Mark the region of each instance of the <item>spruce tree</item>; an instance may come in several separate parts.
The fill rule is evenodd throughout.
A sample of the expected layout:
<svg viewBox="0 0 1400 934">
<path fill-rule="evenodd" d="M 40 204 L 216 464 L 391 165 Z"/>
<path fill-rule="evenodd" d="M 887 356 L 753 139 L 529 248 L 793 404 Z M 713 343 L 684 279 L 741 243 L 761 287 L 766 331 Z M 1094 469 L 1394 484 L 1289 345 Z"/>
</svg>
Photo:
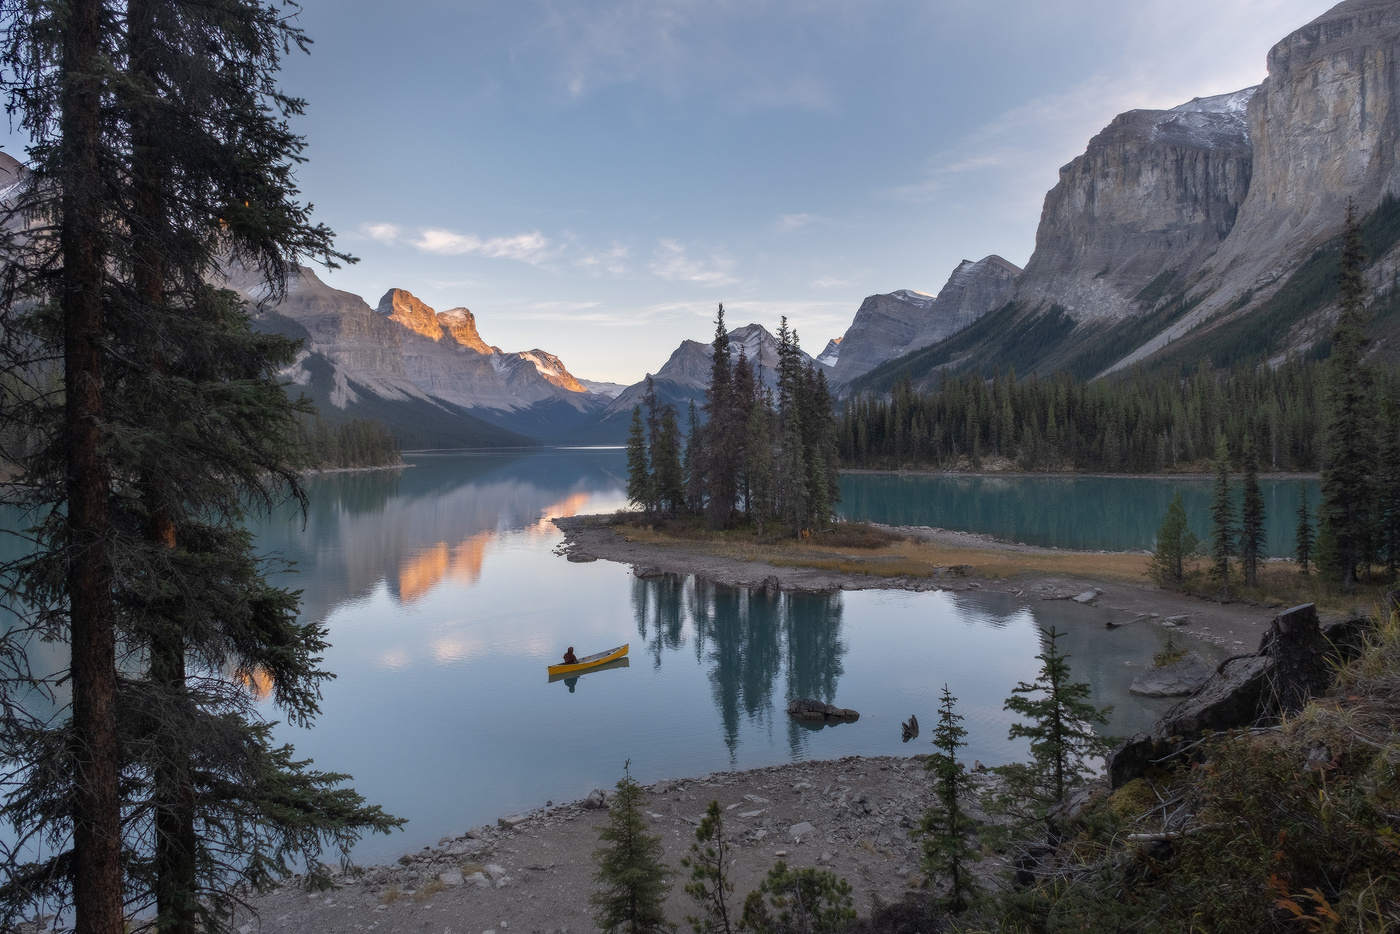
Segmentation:
<svg viewBox="0 0 1400 934">
<path fill-rule="evenodd" d="M 1371 507 L 1374 501 L 1374 478 L 1377 468 L 1376 404 L 1373 374 L 1364 361 L 1369 341 L 1366 335 L 1365 284 L 1362 274 L 1365 258 L 1355 206 L 1349 200 L 1339 276 L 1340 289 L 1339 310 L 1332 336 L 1332 351 L 1326 365 L 1326 403 L 1324 411 L 1324 451 L 1321 476 L 1322 498 L 1318 511 L 1319 540 L 1328 542 L 1325 556 L 1319 548 L 1319 570 L 1349 593 L 1354 588 L 1359 566 L 1368 559 Z"/>
<path fill-rule="evenodd" d="M 706 514 L 708 526 L 713 529 L 725 529 L 731 525 L 737 496 L 743 446 L 735 394 L 732 355 L 729 337 L 725 325 L 723 304 L 717 310 L 715 334 L 712 344 L 710 381 L 706 392 L 707 400 L 704 407 L 706 416 Z"/>
<path fill-rule="evenodd" d="M 935 803 L 925 813 L 918 828 L 923 838 L 923 867 L 928 879 L 940 878 L 947 881 L 948 891 L 941 901 L 947 911 L 962 913 L 980 892 L 977 882 L 967 871 L 965 863 L 981 860 L 981 851 L 969 839 L 975 825 L 962 808 L 961 799 L 968 793 L 969 785 L 965 768 L 958 758 L 958 750 L 965 746 L 966 730 L 959 725 L 964 718 L 955 712 L 956 700 L 945 683 L 941 697 L 938 723 L 933 732 L 933 742 L 937 751 L 929 757 L 925 767 L 934 775 Z"/>
<path fill-rule="evenodd" d="M 641 408 L 638 404 L 633 410 L 629 431 L 627 446 L 627 457 L 628 479 L 626 490 L 629 502 L 641 507 L 648 513 L 654 512 L 656 507 L 655 485 L 648 457 L 647 445 L 642 423 Z"/>
<path fill-rule="evenodd" d="M 725 835 L 722 809 L 717 801 L 711 801 L 695 832 L 695 842 L 691 844 L 690 854 L 682 859 L 682 866 L 689 870 L 690 880 L 683 889 L 696 903 L 699 914 L 686 916 L 696 934 L 731 934 L 734 930 L 730 917 L 733 882 L 730 875 L 730 844 Z"/>
<path fill-rule="evenodd" d="M 688 428 L 683 460 L 686 496 L 686 512 L 698 515 L 704 510 L 707 483 L 706 478 L 705 426 L 701 423 L 698 410 L 693 398 L 688 406 Z"/>
<path fill-rule="evenodd" d="M 812 867 L 790 868 L 784 860 L 778 860 L 757 888 L 746 897 L 739 925 L 740 930 L 762 934 L 842 934 L 857 917 L 850 884 L 831 871 Z"/>
<path fill-rule="evenodd" d="M 1183 582 L 1186 558 L 1195 553 L 1199 543 L 1197 538 L 1190 528 L 1181 495 L 1178 491 L 1174 496 L 1168 507 L 1156 536 L 1155 546 L 1148 573 L 1155 582 L 1163 586 L 1179 585 Z"/>
<path fill-rule="evenodd" d="M 1375 512 L 1377 550 L 1384 559 L 1388 577 L 1393 581 L 1400 566 L 1400 426 L 1393 411 L 1388 417 L 1381 420 L 1381 439 L 1379 447 L 1379 471 L 1376 479 L 1377 487 L 1377 498 Z"/>
<path fill-rule="evenodd" d="M 286 123 L 303 105 L 275 88 L 280 54 L 306 41 L 280 8 L 249 0 L 81 0 L 63 5 L 35 4 L 11 12 L 4 51 L 12 99 L 32 140 L 30 178 L 13 209 L 29 226 L 5 244 L 4 340 L 7 356 L 36 380 L 60 369 L 69 390 L 61 400 L 39 395 L 20 416 L 44 436 L 23 462 L 27 482 L 16 496 L 43 519 L 33 554 L 5 567 L 6 583 L 27 608 L 22 632 L 70 645 L 71 716 L 58 728 L 5 702 L 5 769 L 14 782 L 3 812 L 22 832 L 57 843 L 33 864 L 11 864 L 4 896 L 9 918 L 34 901 L 73 906 L 80 931 L 120 931 L 124 906 L 153 912 L 162 932 L 216 930 L 226 923 L 242 885 L 264 886 L 295 858 L 317 877 L 324 843 L 345 852 L 363 829 L 387 830 L 398 823 L 338 785 L 345 776 L 309 772 L 256 716 L 245 686 L 258 675 L 271 678 L 274 704 L 293 722 L 306 722 L 318 709 L 324 631 L 296 620 L 296 594 L 270 586 L 243 522 L 246 512 L 302 496 L 296 481 L 295 419 L 303 409 L 287 400 L 275 375 L 295 354 L 291 340 L 254 333 L 247 309 L 235 294 L 211 284 L 231 275 L 275 299 L 298 258 L 343 259 L 297 198 L 292 172 L 303 144 Z M 117 673 L 113 649 L 118 641 L 129 654 Z"/>
<path fill-rule="evenodd" d="M 643 790 L 630 776 L 630 759 L 624 766 L 624 777 L 616 784 L 616 793 L 609 808 L 608 822 L 597 831 L 603 845 L 592 854 L 597 867 L 595 878 L 602 888 L 590 897 L 591 904 L 597 909 L 595 917 L 600 930 L 613 934 L 653 934 L 672 931 L 676 927 L 666 920 L 663 908 L 670 886 L 671 869 L 662 862 L 663 849 L 660 836 L 649 833 L 641 808 Z"/>
<path fill-rule="evenodd" d="M 811 500 L 805 459 L 803 413 L 804 370 L 796 333 L 788 328 L 786 317 L 782 317 L 778 334 L 778 383 L 776 448 L 773 460 L 774 470 L 775 507 L 778 514 L 794 533 L 804 528 L 808 520 Z"/>
<path fill-rule="evenodd" d="M 1229 598 L 1229 569 L 1237 532 L 1230 487 L 1229 449 L 1224 435 L 1220 433 L 1217 437 L 1214 468 L 1215 478 L 1211 507 L 1212 524 L 1211 545 L 1211 576 L 1221 584 L 1220 599 Z"/>
<path fill-rule="evenodd" d="M 1309 565 L 1313 555 L 1314 541 L 1314 535 L 1310 515 L 1306 484 L 1300 483 L 1300 502 L 1297 514 L 1297 525 L 1295 531 L 1295 557 L 1303 575 L 1309 575 Z"/>
<path fill-rule="evenodd" d="M 1265 505 L 1258 481 L 1258 458 L 1253 438 L 1247 435 L 1244 450 L 1244 464 L 1243 493 L 1240 517 L 1239 548 L 1245 587 L 1257 587 L 1257 568 L 1260 554 L 1265 542 Z"/>
<path fill-rule="evenodd" d="M 1041 631 L 1048 641 L 1037 658 L 1043 663 L 1035 682 L 1019 682 L 1003 708 L 1023 717 L 1025 722 L 1013 724 L 1008 731 L 1008 739 L 1026 738 L 1030 740 L 1031 763 L 1015 763 L 993 769 L 1005 779 L 1003 790 L 997 794 L 993 805 L 1012 816 L 1021 830 L 1044 820 L 1050 808 L 1064 799 L 1066 792 L 1094 773 L 1091 761 L 1102 757 L 1108 752 L 1108 743 L 1092 729 L 1092 724 L 1105 725 L 1110 708 L 1098 708 L 1089 703 L 1090 688 L 1087 683 L 1070 681 L 1069 656 L 1060 653 L 1056 641 L 1063 635 L 1052 628 Z"/>
</svg>

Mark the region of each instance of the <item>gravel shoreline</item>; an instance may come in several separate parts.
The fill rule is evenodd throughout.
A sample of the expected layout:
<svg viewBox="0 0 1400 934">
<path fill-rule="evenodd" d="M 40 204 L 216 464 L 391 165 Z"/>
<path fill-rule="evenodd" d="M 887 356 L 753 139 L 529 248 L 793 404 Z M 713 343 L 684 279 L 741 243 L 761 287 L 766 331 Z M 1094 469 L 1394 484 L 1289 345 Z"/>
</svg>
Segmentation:
<svg viewBox="0 0 1400 934">
<path fill-rule="evenodd" d="M 835 760 L 805 762 L 657 782 L 647 787 L 641 807 L 654 833 L 661 835 L 666 861 L 677 873 L 667 905 L 668 918 L 679 924 L 696 906 L 683 892 L 680 858 L 687 854 L 701 815 L 711 800 L 721 803 L 732 848 L 736 906 L 779 858 L 792 865 L 828 868 L 851 883 L 859 914 L 868 915 L 875 897 L 888 904 L 921 883 L 919 845 L 910 833 L 932 800 L 931 781 L 920 757 L 851 757 Z M 608 820 L 595 792 L 591 799 L 501 818 L 494 827 L 479 827 L 402 858 L 394 865 L 370 867 L 358 878 L 340 878 L 338 889 L 312 894 L 291 883 L 251 901 L 259 917 L 245 915 L 237 920 L 240 932 L 410 932 L 567 934 L 595 929 L 587 897 L 596 889 L 591 853 L 598 847 L 597 830 Z M 976 865 L 977 872 L 993 885 L 1003 867 L 999 859 L 989 858 Z M 975 800 L 967 802 L 970 815 L 985 820 Z M 985 785 L 991 776 L 975 770 L 974 782 Z"/>
</svg>

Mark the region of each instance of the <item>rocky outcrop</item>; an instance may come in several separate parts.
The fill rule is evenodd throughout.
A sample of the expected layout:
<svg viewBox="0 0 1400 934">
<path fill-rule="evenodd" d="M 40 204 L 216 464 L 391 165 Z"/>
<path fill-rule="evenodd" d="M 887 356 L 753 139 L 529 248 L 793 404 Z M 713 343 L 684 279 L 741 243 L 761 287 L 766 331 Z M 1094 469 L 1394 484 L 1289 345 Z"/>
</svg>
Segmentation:
<svg viewBox="0 0 1400 934">
<path fill-rule="evenodd" d="M 790 701 L 787 710 L 788 715 L 796 720 L 810 722 L 853 722 L 859 719 L 859 713 L 855 710 L 835 707 L 817 700 L 798 698 Z"/>
<path fill-rule="evenodd" d="M 1190 695 L 1209 681 L 1214 672 L 1210 665 L 1197 653 L 1191 652 L 1172 664 L 1152 668 L 1135 677 L 1129 689 L 1131 693 L 1146 696 L 1164 697 Z"/>
<path fill-rule="evenodd" d="M 1330 685 L 1332 660 L 1345 654 L 1345 649 L 1337 647 L 1320 626 L 1314 605 L 1308 603 L 1279 613 L 1263 637 L 1258 652 L 1227 659 L 1198 691 L 1171 709 L 1149 733 L 1139 733 L 1123 742 L 1108 755 L 1107 769 L 1111 785 L 1115 788 L 1143 774 L 1150 765 L 1168 758 L 1206 733 L 1251 726 L 1263 719 L 1298 713 L 1311 697 L 1322 694 Z"/>
<path fill-rule="evenodd" d="M 1183 276 L 1216 250 L 1233 228 L 1251 184 L 1253 155 L 1244 109 L 1256 90 L 1252 88 L 1231 94 L 1196 100 L 1169 110 L 1134 110 L 1120 115 L 1089 142 L 1086 152 L 1061 169 L 1058 184 L 1047 194 L 1036 237 L 1036 248 L 1015 290 L 1014 299 L 1032 311 L 1051 304 L 1061 306 L 1074 318 L 1118 318 L 1142 311 L 1136 297 L 1160 276 L 1174 272 Z"/>
</svg>

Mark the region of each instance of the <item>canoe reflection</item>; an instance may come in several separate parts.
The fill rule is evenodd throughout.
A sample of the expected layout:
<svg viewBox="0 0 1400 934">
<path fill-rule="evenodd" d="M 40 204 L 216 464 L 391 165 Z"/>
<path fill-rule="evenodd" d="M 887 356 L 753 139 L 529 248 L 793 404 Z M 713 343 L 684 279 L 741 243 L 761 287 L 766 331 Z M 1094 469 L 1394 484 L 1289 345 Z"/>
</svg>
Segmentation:
<svg viewBox="0 0 1400 934">
<path fill-rule="evenodd" d="M 629 667 L 630 658 L 624 657 L 616 660 L 592 667 L 585 672 L 569 675 L 561 674 L 549 676 L 548 680 L 551 684 L 563 680 L 568 687 L 570 693 L 573 693 L 580 677 L 609 670 Z"/>
</svg>

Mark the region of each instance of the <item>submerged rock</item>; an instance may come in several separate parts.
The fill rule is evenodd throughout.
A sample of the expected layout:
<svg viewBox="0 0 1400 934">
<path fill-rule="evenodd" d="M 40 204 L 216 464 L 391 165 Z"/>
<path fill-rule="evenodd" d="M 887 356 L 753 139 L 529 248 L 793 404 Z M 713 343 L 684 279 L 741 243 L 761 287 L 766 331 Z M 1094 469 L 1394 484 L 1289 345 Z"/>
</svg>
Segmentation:
<svg viewBox="0 0 1400 934">
<path fill-rule="evenodd" d="M 1214 669 L 1197 653 L 1191 652 L 1176 662 L 1162 667 L 1149 669 L 1136 677 L 1130 687 L 1130 692 L 1138 695 L 1159 697 L 1190 695 L 1203 686 L 1214 675 Z"/>
<path fill-rule="evenodd" d="M 853 722 L 859 719 L 860 714 L 856 710 L 835 707 L 817 700 L 799 698 L 791 700 L 786 711 L 790 717 L 802 721 L 834 721 Z"/>
</svg>

